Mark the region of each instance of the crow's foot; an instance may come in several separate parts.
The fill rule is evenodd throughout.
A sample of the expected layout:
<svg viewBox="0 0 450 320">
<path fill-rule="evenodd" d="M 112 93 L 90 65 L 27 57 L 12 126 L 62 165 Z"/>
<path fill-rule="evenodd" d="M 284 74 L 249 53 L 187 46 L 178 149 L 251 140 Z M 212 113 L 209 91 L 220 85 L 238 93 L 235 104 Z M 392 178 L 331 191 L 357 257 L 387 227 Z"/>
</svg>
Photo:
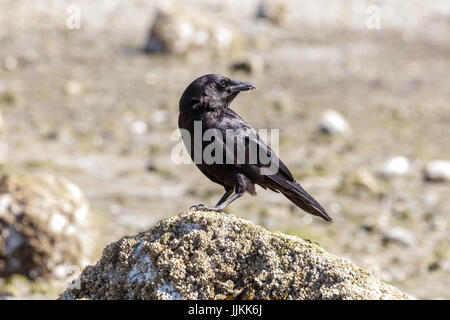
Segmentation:
<svg viewBox="0 0 450 320">
<path fill-rule="evenodd" d="M 200 205 L 194 205 L 190 207 L 190 210 L 195 209 L 195 210 L 206 211 L 213 211 L 222 212 L 223 210 L 221 208 L 217 207 L 210 207 L 203 204 L 198 204 Z"/>
</svg>

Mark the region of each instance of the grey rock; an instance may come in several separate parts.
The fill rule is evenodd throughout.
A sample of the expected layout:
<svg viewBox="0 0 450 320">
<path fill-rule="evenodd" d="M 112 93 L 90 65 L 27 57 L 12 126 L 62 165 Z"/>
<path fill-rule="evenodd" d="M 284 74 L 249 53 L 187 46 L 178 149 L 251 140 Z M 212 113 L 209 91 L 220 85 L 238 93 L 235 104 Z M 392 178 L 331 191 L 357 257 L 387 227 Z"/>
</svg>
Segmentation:
<svg viewBox="0 0 450 320">
<path fill-rule="evenodd" d="M 109 245 L 104 249 L 102 257 L 95 265 L 86 267 L 78 279 L 79 288 L 68 288 L 59 299 L 407 299 L 408 297 L 395 288 L 377 279 L 367 272 L 343 259 L 326 252 L 318 246 L 299 238 L 267 230 L 246 220 L 222 213 L 201 211 L 190 211 L 162 221 L 148 231 L 134 236 L 127 236 Z"/>
</svg>

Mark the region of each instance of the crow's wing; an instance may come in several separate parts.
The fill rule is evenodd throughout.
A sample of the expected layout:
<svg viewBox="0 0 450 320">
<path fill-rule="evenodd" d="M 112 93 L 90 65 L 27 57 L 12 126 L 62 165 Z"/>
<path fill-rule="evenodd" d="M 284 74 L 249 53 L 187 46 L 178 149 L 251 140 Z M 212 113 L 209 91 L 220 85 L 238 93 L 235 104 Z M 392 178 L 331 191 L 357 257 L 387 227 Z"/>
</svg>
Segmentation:
<svg viewBox="0 0 450 320">
<path fill-rule="evenodd" d="M 290 181 L 295 181 L 291 173 L 287 167 L 278 157 L 274 151 L 268 146 L 264 142 L 252 127 L 233 111 L 229 108 L 228 111 L 218 124 L 218 128 L 220 130 L 223 137 L 230 138 L 229 133 L 234 132 L 232 150 L 229 144 L 228 147 L 224 146 L 224 156 L 234 159 L 234 164 L 239 168 L 251 175 L 261 175 L 261 169 L 268 168 L 274 163 L 279 165 L 277 172 Z M 228 142 L 224 139 L 225 144 Z"/>
<path fill-rule="evenodd" d="M 232 150 L 225 138 L 224 153 L 225 157 L 234 159 L 234 166 L 242 171 L 250 179 L 264 188 L 268 188 L 274 191 L 282 193 L 291 201 L 305 211 L 314 215 L 319 216 L 328 221 L 333 221 L 324 208 L 297 183 L 289 170 L 272 149 L 265 144 L 253 128 L 248 124 L 238 115 L 230 109 L 219 123 L 218 129 L 221 131 L 222 135 L 230 140 L 229 135 L 231 131 L 226 131 L 230 129 L 234 130 Z"/>
</svg>

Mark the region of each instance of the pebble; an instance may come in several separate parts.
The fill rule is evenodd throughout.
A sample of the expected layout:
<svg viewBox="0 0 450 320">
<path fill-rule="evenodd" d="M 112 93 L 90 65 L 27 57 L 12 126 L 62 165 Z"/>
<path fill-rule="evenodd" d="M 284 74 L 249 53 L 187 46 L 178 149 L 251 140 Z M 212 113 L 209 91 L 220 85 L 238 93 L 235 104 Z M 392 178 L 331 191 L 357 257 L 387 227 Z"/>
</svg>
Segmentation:
<svg viewBox="0 0 450 320">
<path fill-rule="evenodd" d="M 267 0 L 263 0 L 258 4 L 256 14 L 256 18 L 261 19 L 265 19 L 269 21 L 274 24 L 282 24 L 286 21 L 286 17 L 288 9 L 284 1 L 277 1 L 273 0 L 269 1 Z"/>
<path fill-rule="evenodd" d="M 83 87 L 81 83 L 77 81 L 73 80 L 67 81 L 64 88 L 67 95 L 74 96 L 81 94 L 83 90 Z"/>
<path fill-rule="evenodd" d="M 5 58 L 4 62 L 4 66 L 6 70 L 11 71 L 15 70 L 18 66 L 18 62 L 16 58 L 13 56 L 9 56 Z"/>
<path fill-rule="evenodd" d="M 233 71 L 241 71 L 249 74 L 254 73 L 260 73 L 264 70 L 265 64 L 264 60 L 261 56 L 257 55 L 249 55 L 239 60 L 237 60 L 231 64 L 230 69 Z"/>
<path fill-rule="evenodd" d="M 353 193 L 359 191 L 357 190 L 361 188 L 366 190 L 373 194 L 378 194 L 382 191 L 377 179 L 375 175 L 371 172 L 365 168 L 358 168 L 353 171 L 345 175 L 344 175 L 343 179 L 341 183 L 341 187 L 346 190 Z"/>
<path fill-rule="evenodd" d="M 414 235 L 408 230 L 404 228 L 400 227 L 394 227 L 394 228 L 387 230 L 384 234 L 383 238 L 383 242 L 386 243 L 393 242 L 401 245 L 405 247 L 410 247 L 416 244 L 416 239 Z"/>
<path fill-rule="evenodd" d="M 165 123 L 168 121 L 169 117 L 167 111 L 163 110 L 157 110 L 152 114 L 151 119 L 154 123 L 159 124 Z"/>
<path fill-rule="evenodd" d="M 446 181 L 450 181 L 450 161 L 446 160 L 435 160 L 426 164 L 425 168 L 424 173 L 426 180 L 431 181 L 439 182 Z"/>
<path fill-rule="evenodd" d="M 408 173 L 410 168 L 410 164 L 409 160 L 405 157 L 401 156 L 396 156 L 386 161 L 382 166 L 380 173 L 382 176 L 389 177 L 398 176 L 402 176 Z"/>
<path fill-rule="evenodd" d="M 351 131 L 348 123 L 342 114 L 334 110 L 328 110 L 323 113 L 319 122 L 319 130 L 326 134 L 333 135 L 345 134 Z"/>
<path fill-rule="evenodd" d="M 147 124 L 143 121 L 136 121 L 131 124 L 131 131 L 135 134 L 142 134 L 146 133 L 148 128 Z"/>
</svg>

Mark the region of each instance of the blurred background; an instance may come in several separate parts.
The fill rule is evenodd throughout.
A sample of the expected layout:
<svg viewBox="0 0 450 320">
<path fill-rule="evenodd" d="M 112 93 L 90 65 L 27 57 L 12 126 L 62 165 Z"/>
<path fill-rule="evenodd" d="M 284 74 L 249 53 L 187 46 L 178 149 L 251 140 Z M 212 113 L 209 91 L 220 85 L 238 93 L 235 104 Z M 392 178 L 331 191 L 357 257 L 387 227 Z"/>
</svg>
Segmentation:
<svg viewBox="0 0 450 320">
<path fill-rule="evenodd" d="M 89 201 L 90 213 L 98 219 L 95 262 L 103 247 L 122 236 L 146 230 L 160 220 L 177 214 L 198 203 L 215 204 L 224 190 L 206 179 L 194 165 L 174 165 L 171 160 L 172 148 L 178 143 L 170 138 L 177 125 L 179 97 L 189 82 L 204 74 L 218 73 L 255 84 L 259 90 L 241 94 L 231 106 L 255 128 L 280 128 L 280 156 L 300 183 L 330 212 L 335 222 L 329 224 L 302 212 L 281 195 L 259 189 L 256 197 L 246 196 L 232 204 L 226 211 L 264 226 L 316 242 L 330 252 L 347 259 L 416 298 L 450 298 L 450 251 L 449 247 L 450 197 L 450 4 L 448 0 L 423 1 L 413 0 L 380 1 L 316 0 L 298 1 L 220 0 L 200 1 L 88 0 L 50 1 L 0 0 L 0 174 L 47 173 L 64 177 L 78 185 Z M 58 293 L 24 286 L 11 291 L 13 296 L 55 298 Z M 0 281 L 0 288 L 12 282 L 6 278 Z"/>
</svg>

